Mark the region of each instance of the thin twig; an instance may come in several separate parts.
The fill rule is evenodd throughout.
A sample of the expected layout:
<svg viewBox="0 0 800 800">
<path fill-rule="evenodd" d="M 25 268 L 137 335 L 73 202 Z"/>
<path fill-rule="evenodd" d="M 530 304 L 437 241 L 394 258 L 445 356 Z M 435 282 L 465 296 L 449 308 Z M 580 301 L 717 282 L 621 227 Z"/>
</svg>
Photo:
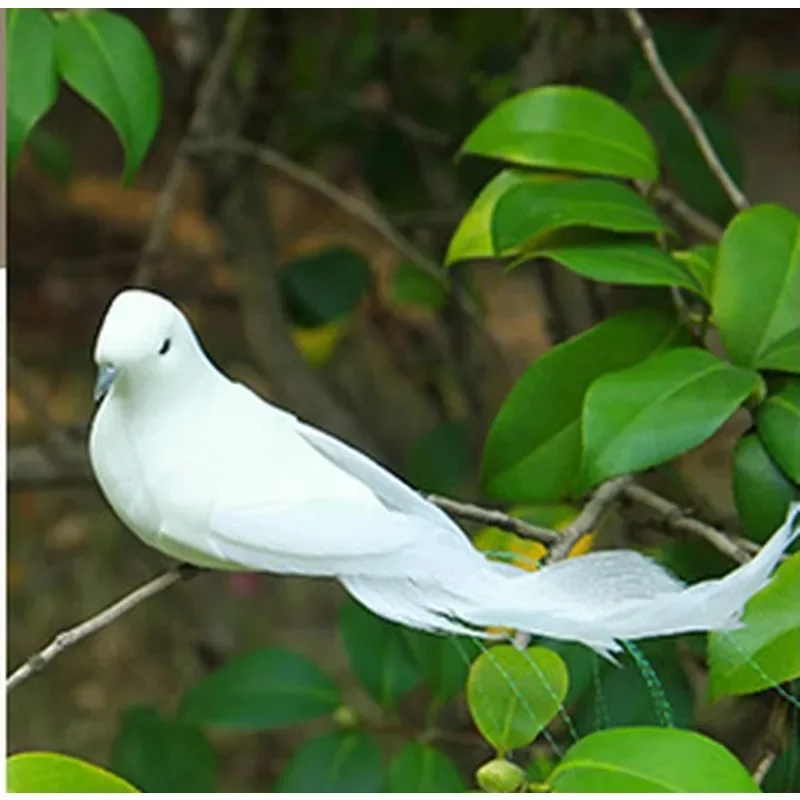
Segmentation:
<svg viewBox="0 0 800 800">
<path fill-rule="evenodd" d="M 248 9 L 235 9 L 232 13 L 224 39 L 211 62 L 198 90 L 197 101 L 188 126 L 188 133 L 179 144 L 156 204 L 155 212 L 149 229 L 140 260 L 133 277 L 133 283 L 139 285 L 149 282 L 155 257 L 165 246 L 181 188 L 188 174 L 189 166 L 186 150 L 189 139 L 203 133 L 211 107 L 222 86 L 223 80 L 236 49 L 242 38 L 249 13 Z"/>
<path fill-rule="evenodd" d="M 674 191 L 662 186 L 656 186 L 653 191 L 653 199 L 662 205 L 676 217 L 684 222 L 699 235 L 712 242 L 716 242 L 720 240 L 723 230 L 720 226 L 694 209 Z"/>
<path fill-rule="evenodd" d="M 633 479 L 629 476 L 622 476 L 605 482 L 596 490 L 579 515 L 571 524 L 567 526 L 558 538 L 558 542 L 553 546 L 547 558 L 547 563 L 553 563 L 564 559 L 579 540 L 596 527 L 601 518 L 620 496 Z"/>
<path fill-rule="evenodd" d="M 150 581 L 131 592 L 104 610 L 85 621 L 55 636 L 49 644 L 26 660 L 6 681 L 7 693 L 31 676 L 42 669 L 62 652 L 90 635 L 100 630 L 130 611 L 142 602 L 163 591 L 178 582 L 189 579 L 200 571 L 196 568 L 184 565 L 167 572 Z"/>
<path fill-rule="evenodd" d="M 624 487 L 623 493 L 625 497 L 639 504 L 646 506 L 656 513 L 666 527 L 676 532 L 687 533 L 705 540 L 719 551 L 741 564 L 745 563 L 750 560 L 750 554 L 739 544 L 723 532 L 701 521 L 686 515 L 679 505 L 637 484 L 630 484 Z"/>
<path fill-rule="evenodd" d="M 531 539 L 546 545 L 553 545 L 561 539 L 561 535 L 549 529 L 534 525 L 513 517 L 499 510 L 484 508 L 473 504 L 461 502 L 437 495 L 428 495 L 427 499 L 449 514 L 467 520 L 499 528 L 513 533 L 521 537 Z"/>
<path fill-rule="evenodd" d="M 657 50 L 651 30 L 638 9 L 626 9 L 625 14 L 639 43 L 645 58 L 665 94 L 685 122 L 705 160 L 736 208 L 742 210 L 749 206 L 747 198 L 728 173 L 715 150 L 698 117 L 666 69 Z"/>
<path fill-rule="evenodd" d="M 760 785 L 766 777 L 768 773 L 781 754 L 785 745 L 787 724 L 789 720 L 788 706 L 781 697 L 776 697 L 774 705 L 768 719 L 761 746 L 763 752 L 752 773 L 753 780 Z"/>
<path fill-rule="evenodd" d="M 438 263 L 425 254 L 391 225 L 388 220 L 363 200 L 341 190 L 318 173 L 293 161 L 271 147 L 235 138 L 213 138 L 192 142 L 189 148 L 191 153 L 202 154 L 217 152 L 231 153 L 253 158 L 270 168 L 283 174 L 292 181 L 325 197 L 340 208 L 375 231 L 399 253 L 427 272 L 442 284 L 446 284 L 446 275 Z"/>
</svg>

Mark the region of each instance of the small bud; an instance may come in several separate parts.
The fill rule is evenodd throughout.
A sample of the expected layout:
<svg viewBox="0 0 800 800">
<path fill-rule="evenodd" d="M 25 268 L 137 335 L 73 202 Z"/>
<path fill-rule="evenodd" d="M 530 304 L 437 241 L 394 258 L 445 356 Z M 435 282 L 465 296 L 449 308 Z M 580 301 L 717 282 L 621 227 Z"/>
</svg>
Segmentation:
<svg viewBox="0 0 800 800">
<path fill-rule="evenodd" d="M 359 718 L 354 710 L 347 706 L 342 706 L 333 713 L 333 721 L 340 729 L 352 729 L 358 726 L 359 722 Z"/>
<path fill-rule="evenodd" d="M 489 792 L 511 793 L 516 791 L 525 782 L 525 773 L 520 767 L 502 758 L 497 758 L 482 765 L 476 772 L 476 779 L 478 784 L 484 791 Z"/>
</svg>

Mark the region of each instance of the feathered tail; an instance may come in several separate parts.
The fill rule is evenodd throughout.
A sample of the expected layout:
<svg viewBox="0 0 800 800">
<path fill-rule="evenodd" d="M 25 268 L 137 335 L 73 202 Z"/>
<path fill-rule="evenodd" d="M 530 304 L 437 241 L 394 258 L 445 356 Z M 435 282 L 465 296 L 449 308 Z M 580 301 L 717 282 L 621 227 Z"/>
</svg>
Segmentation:
<svg viewBox="0 0 800 800">
<path fill-rule="evenodd" d="M 486 627 L 504 627 L 564 640 L 579 641 L 606 656 L 621 649 L 619 642 L 682 633 L 737 628 L 747 601 L 767 584 L 782 554 L 800 534 L 800 503 L 792 505 L 786 520 L 755 557 L 726 576 L 687 587 L 652 560 L 631 550 L 592 553 L 542 568 L 536 572 L 512 572 L 505 566 L 493 565 L 475 550 L 451 552 L 449 568 L 432 572 L 423 580 L 342 575 L 342 581 L 354 596 L 378 614 L 414 627 L 448 633 L 468 634 L 489 637 Z M 441 564 L 441 555 L 431 554 L 431 563 Z"/>
</svg>

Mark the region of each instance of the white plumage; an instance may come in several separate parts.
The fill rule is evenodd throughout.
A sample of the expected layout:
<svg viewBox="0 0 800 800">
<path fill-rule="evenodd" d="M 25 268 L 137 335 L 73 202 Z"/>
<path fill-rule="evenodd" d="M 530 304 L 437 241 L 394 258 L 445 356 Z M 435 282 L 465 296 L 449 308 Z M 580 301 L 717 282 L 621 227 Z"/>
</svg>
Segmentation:
<svg viewBox="0 0 800 800">
<path fill-rule="evenodd" d="M 423 630 L 486 636 L 486 627 L 504 627 L 584 643 L 606 655 L 619 649 L 620 640 L 735 627 L 747 600 L 766 584 L 781 554 L 799 533 L 800 504 L 793 507 L 787 520 L 755 558 L 723 578 L 686 587 L 645 556 L 628 550 L 588 554 L 529 573 L 502 568 L 482 556 L 450 517 L 367 456 L 264 401 L 246 387 L 228 379 L 209 362 L 183 313 L 163 297 L 140 290 L 125 290 L 115 298 L 104 319 L 95 348 L 101 402 L 90 435 L 90 461 L 103 492 L 120 519 L 146 543 L 179 560 L 204 567 L 335 577 L 362 603 L 383 617 Z"/>
</svg>

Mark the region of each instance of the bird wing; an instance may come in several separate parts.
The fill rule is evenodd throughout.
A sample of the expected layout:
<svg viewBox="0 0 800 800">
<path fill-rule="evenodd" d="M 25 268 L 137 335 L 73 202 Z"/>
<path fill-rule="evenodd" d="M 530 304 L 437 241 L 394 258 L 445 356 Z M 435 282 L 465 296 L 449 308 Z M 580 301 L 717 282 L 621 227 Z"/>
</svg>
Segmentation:
<svg viewBox="0 0 800 800">
<path fill-rule="evenodd" d="M 448 515 L 377 462 L 333 436 L 311 426 L 297 421 L 297 431 L 314 449 L 338 467 L 366 485 L 389 509 L 424 518 L 440 526 L 455 529 L 463 536 L 463 532 Z"/>
</svg>

